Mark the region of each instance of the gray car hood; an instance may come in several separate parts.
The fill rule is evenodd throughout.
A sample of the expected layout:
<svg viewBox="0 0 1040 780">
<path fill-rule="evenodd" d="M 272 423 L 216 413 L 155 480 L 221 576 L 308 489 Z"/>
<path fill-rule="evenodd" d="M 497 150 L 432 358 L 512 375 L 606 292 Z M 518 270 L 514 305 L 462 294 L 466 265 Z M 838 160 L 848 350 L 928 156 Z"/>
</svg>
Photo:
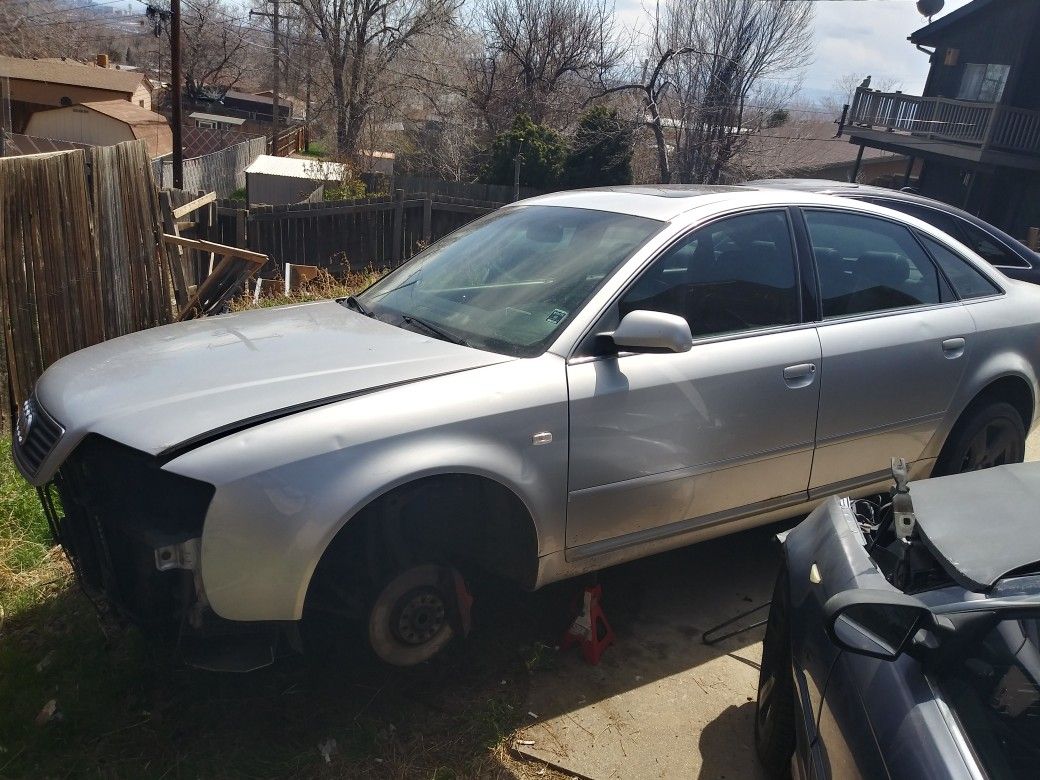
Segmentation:
<svg viewBox="0 0 1040 780">
<path fill-rule="evenodd" d="M 157 456 L 175 447 L 298 408 L 393 385 L 506 361 L 512 358 L 457 345 L 368 318 L 333 301 L 256 310 L 164 326 L 117 338 L 61 358 L 45 372 L 36 389 L 39 402 L 69 433 L 67 446 L 91 431 Z"/>
</svg>

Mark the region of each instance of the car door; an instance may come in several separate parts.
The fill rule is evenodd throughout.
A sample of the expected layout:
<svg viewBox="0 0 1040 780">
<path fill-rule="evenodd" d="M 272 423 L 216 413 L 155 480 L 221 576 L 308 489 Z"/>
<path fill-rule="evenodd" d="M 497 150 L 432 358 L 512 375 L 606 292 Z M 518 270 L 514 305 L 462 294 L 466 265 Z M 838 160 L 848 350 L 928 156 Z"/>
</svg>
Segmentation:
<svg viewBox="0 0 1040 780">
<path fill-rule="evenodd" d="M 947 411 L 962 375 L 974 332 L 973 320 L 907 226 L 884 218 L 838 209 L 803 209 L 819 281 L 822 315 L 818 330 L 823 354 L 817 441 L 810 485 L 810 495 L 824 494 L 886 478 L 892 456 L 918 460 Z"/>
<path fill-rule="evenodd" d="M 612 330 L 623 315 L 636 310 L 662 311 L 686 317 L 695 339 L 687 353 L 590 355 L 578 353 L 568 364 L 571 433 L 567 536 L 568 558 L 575 559 L 671 535 L 774 506 L 805 501 L 811 465 L 819 392 L 817 372 L 821 351 L 814 327 L 802 324 L 799 270 L 793 245 L 790 213 L 783 208 L 728 216 L 692 232 L 665 251 L 621 294 L 600 322 L 598 332 Z"/>
</svg>

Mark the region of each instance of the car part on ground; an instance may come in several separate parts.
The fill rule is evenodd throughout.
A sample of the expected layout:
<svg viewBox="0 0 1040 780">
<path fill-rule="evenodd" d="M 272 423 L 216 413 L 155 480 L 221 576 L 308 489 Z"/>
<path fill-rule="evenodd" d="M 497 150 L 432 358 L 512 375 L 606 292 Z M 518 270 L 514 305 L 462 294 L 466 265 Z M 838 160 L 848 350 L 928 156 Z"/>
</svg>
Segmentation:
<svg viewBox="0 0 1040 780">
<path fill-rule="evenodd" d="M 272 633 L 292 640 L 305 613 L 339 616 L 388 662 L 421 662 L 465 630 L 465 600 L 443 572 L 491 573 L 527 589 L 806 511 L 837 491 L 868 495 L 882 489 L 891 452 L 906 453 L 910 478 L 927 475 L 935 465 L 955 469 L 1021 458 L 1018 441 L 999 436 L 980 458 L 977 444 L 997 429 L 1021 433 L 1035 421 L 1040 365 L 1040 290 L 1002 277 L 936 229 L 867 203 L 821 195 L 743 188 L 634 187 L 552 194 L 504 208 L 442 240 L 353 299 L 251 311 L 143 331 L 62 358 L 45 372 L 19 421 L 15 457 L 24 475 L 50 497 L 50 520 L 84 582 L 140 622 L 162 624 L 191 638 L 237 630 L 256 639 L 242 666 L 271 655 Z"/>
<path fill-rule="evenodd" d="M 797 737 L 793 742 L 770 741 L 768 729 L 755 737 L 763 763 L 774 776 L 786 776 L 793 762 L 796 776 L 820 778 L 858 776 L 961 778 L 988 776 L 1032 778 L 1040 759 L 1040 538 L 1035 532 L 1035 508 L 1040 500 L 1040 464 L 1019 464 L 906 484 L 902 464 L 893 462 L 894 487 L 889 495 L 857 500 L 829 500 L 783 538 L 784 564 L 764 648 L 757 719 L 783 732 L 790 727 Z M 785 654 L 795 690 L 792 711 L 776 709 L 770 696 L 781 664 L 775 659 Z M 899 518 L 915 518 L 908 528 L 900 528 Z"/>
</svg>

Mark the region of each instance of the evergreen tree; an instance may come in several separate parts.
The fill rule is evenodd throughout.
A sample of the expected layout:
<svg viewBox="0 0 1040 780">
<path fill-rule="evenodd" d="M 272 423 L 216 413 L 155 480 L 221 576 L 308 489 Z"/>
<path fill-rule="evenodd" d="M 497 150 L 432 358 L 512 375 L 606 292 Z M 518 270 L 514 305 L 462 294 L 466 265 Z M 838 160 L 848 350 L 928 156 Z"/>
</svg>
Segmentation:
<svg viewBox="0 0 1040 780">
<path fill-rule="evenodd" d="M 631 162 L 633 151 L 633 132 L 622 123 L 616 110 L 612 111 L 597 105 L 580 117 L 574 140 L 565 164 L 564 181 L 566 187 L 573 188 L 630 184 L 632 180 Z"/>
<path fill-rule="evenodd" d="M 557 132 L 543 125 L 536 124 L 525 114 L 517 114 L 509 130 L 497 135 L 489 151 L 489 158 L 481 171 L 481 180 L 489 184 L 512 185 L 514 181 L 514 168 L 516 157 L 520 156 L 520 185 L 541 190 L 551 190 L 559 186 L 567 155 L 567 145 L 565 139 Z"/>
</svg>

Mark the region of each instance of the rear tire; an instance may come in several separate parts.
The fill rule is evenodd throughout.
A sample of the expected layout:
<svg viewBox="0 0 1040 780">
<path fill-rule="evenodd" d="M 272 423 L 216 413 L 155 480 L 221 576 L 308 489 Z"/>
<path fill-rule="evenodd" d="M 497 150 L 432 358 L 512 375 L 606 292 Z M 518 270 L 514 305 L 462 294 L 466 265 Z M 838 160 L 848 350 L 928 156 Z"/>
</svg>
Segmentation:
<svg viewBox="0 0 1040 780">
<path fill-rule="evenodd" d="M 791 773 L 791 761 L 796 748 L 795 723 L 795 695 L 791 659 L 790 628 L 788 617 L 788 579 L 786 569 L 781 570 L 775 586 L 764 639 L 755 716 L 755 746 L 760 763 L 770 776 L 776 778 L 789 778 Z"/>
<path fill-rule="evenodd" d="M 968 412 L 957 424 L 943 448 L 933 470 L 932 476 L 943 476 L 979 470 L 1009 463 L 1019 463 L 1024 460 L 1026 436 L 1025 426 L 1019 413 L 1011 404 L 1004 402 L 995 402 Z"/>
</svg>

